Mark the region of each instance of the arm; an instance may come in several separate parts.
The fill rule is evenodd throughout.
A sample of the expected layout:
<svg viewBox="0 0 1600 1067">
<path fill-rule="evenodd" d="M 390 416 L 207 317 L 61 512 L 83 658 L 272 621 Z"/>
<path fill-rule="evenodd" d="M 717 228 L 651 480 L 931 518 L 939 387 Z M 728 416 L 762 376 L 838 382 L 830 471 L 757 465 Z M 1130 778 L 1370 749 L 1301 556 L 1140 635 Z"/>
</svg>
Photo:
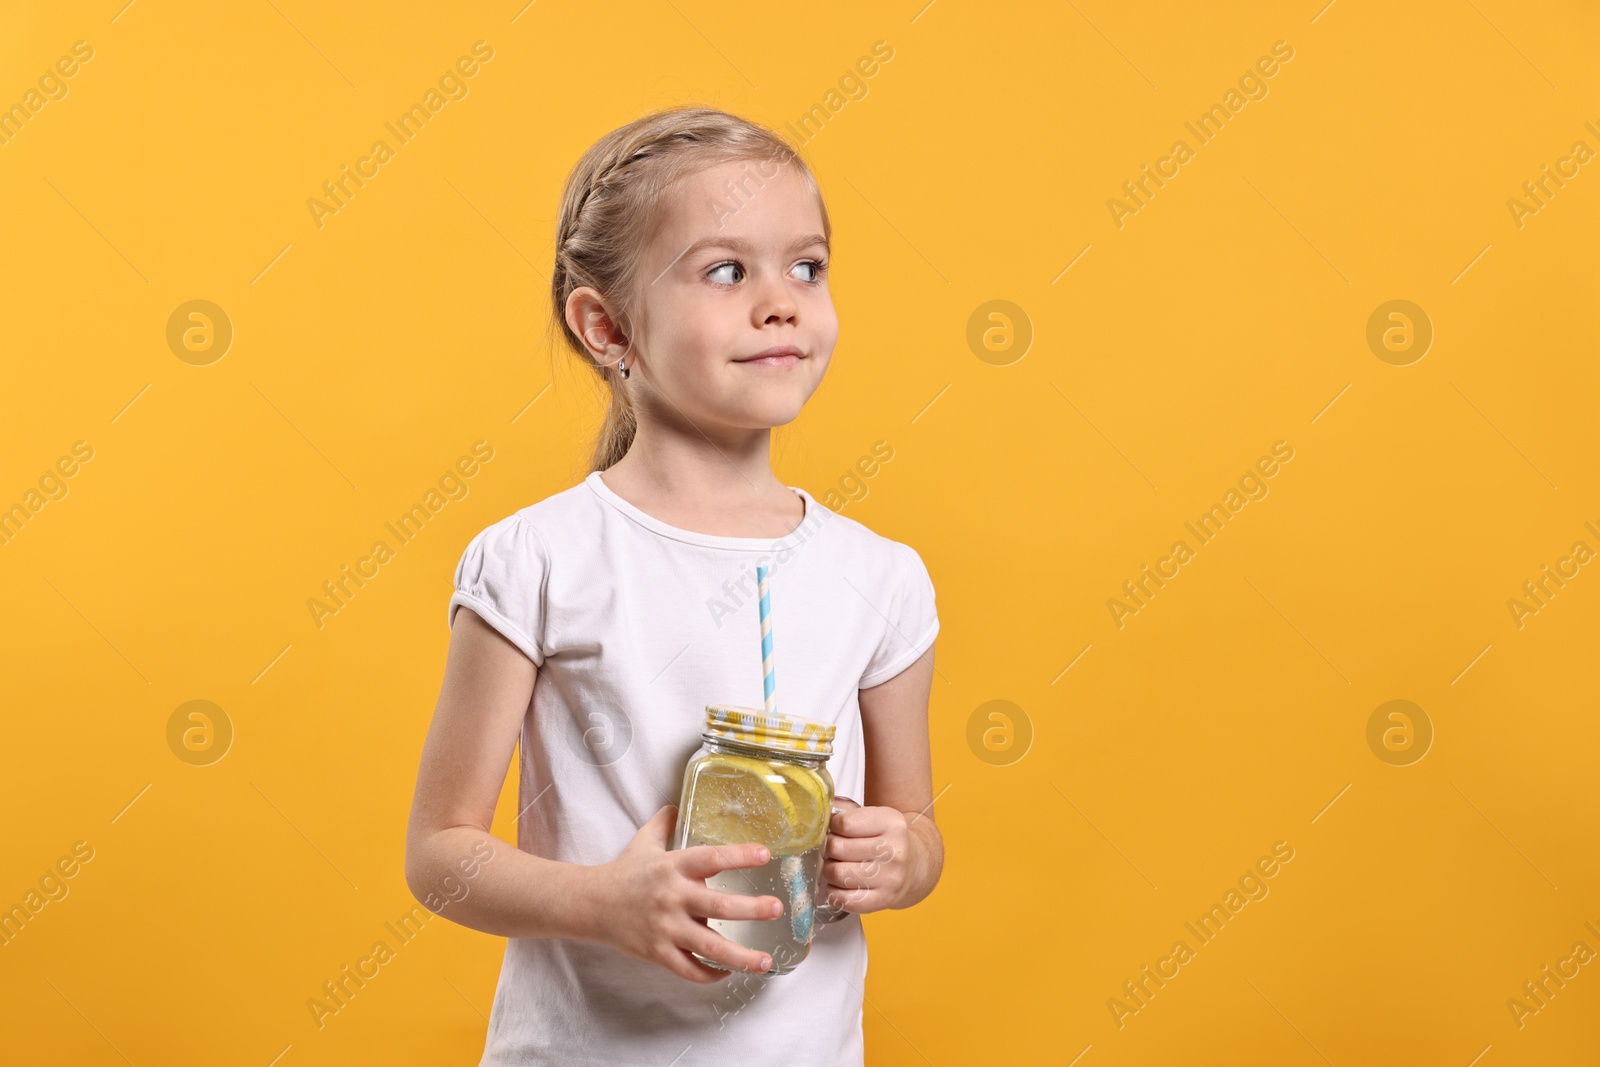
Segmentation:
<svg viewBox="0 0 1600 1067">
<path fill-rule="evenodd" d="M 771 964 L 762 954 L 737 945 L 710 930 L 702 918 L 765 919 L 782 909 L 777 899 L 713 892 L 704 879 L 723 870 L 761 866 L 768 859 L 766 848 L 755 845 L 667 849 L 677 810 L 671 804 L 657 811 L 616 859 L 594 867 L 539 857 L 503 842 L 490 833 L 494 809 L 538 677 L 536 664 L 470 609 L 457 608 L 440 697 L 424 747 L 407 834 L 405 873 L 409 889 L 424 905 L 464 926 L 511 938 L 559 937 L 597 941 L 702 984 L 728 976 L 693 959 L 690 950 L 738 970 L 763 971 Z"/>
<path fill-rule="evenodd" d="M 837 803 L 845 812 L 833 817 L 823 878 L 838 891 L 830 896 L 844 910 L 862 913 L 885 909 L 910 907 L 925 898 L 938 882 L 943 864 L 943 842 L 934 820 L 928 713 L 935 652 L 931 646 L 917 661 L 889 681 L 858 692 L 866 750 L 864 808 L 843 797 Z"/>
<path fill-rule="evenodd" d="M 449 919 L 475 929 L 507 937 L 591 937 L 581 903 L 588 869 L 534 856 L 495 838 L 490 831 L 495 805 L 536 683 L 537 669 L 531 660 L 467 607 L 457 609 L 440 696 L 424 746 L 407 833 L 405 872 L 410 891 L 433 910 L 441 912 L 440 897 L 447 899 Z"/>
</svg>

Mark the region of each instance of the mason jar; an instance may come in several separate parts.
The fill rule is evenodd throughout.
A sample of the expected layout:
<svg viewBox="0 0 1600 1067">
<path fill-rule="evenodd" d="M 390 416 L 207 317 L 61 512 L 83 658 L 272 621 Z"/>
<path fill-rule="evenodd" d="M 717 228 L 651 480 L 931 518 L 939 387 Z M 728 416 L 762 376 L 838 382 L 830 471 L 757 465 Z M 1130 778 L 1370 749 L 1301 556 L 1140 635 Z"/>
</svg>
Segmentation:
<svg viewBox="0 0 1600 1067">
<path fill-rule="evenodd" d="M 826 903 L 821 873 L 835 786 L 825 763 L 831 755 L 836 726 L 783 716 L 768 716 L 764 710 L 722 705 L 708 705 L 701 745 L 686 764 L 672 848 L 702 845 L 765 844 L 770 851 L 770 861 L 758 868 L 729 869 L 706 879 L 706 886 L 715 891 L 750 896 L 775 896 L 784 906 L 779 917 L 761 920 L 707 919 L 710 929 L 745 947 L 769 954 L 773 962 L 766 975 L 791 973 L 808 954 L 816 924 L 842 918 L 845 914 Z M 701 962 L 721 970 L 729 968 L 694 953 Z"/>
</svg>

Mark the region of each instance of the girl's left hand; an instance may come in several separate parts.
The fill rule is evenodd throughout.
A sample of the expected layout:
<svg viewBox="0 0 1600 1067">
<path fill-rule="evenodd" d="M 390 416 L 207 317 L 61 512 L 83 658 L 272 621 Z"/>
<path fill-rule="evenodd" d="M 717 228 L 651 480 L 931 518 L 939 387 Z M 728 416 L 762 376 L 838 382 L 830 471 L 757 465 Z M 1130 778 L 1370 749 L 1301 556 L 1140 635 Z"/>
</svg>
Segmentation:
<svg viewBox="0 0 1600 1067">
<path fill-rule="evenodd" d="M 908 819 L 902 811 L 886 806 L 865 807 L 841 795 L 833 802 L 841 811 L 831 817 L 822 873 L 829 903 L 840 910 L 861 914 L 895 907 L 908 878 L 908 863 L 912 845 Z"/>
</svg>

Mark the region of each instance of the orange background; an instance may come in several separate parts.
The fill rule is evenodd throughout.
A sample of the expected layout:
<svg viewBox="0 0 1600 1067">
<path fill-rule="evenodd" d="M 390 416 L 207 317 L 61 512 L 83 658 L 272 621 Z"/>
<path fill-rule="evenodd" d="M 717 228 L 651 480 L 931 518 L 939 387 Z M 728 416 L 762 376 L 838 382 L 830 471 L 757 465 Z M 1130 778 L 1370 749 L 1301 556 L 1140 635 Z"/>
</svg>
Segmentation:
<svg viewBox="0 0 1600 1067">
<path fill-rule="evenodd" d="M 865 1027 L 872 1064 L 1530 1064 L 1582 1063 L 1600 1043 L 1600 967 L 1590 962 L 1519 1026 L 1507 1002 L 1583 943 L 1600 951 L 1594 700 L 1600 581 L 1591 562 L 1519 625 L 1507 602 L 1600 527 L 1593 322 L 1600 183 L 1592 160 L 1521 224 L 1507 203 L 1582 143 L 1600 151 L 1596 12 L 1578 3 L 1115 5 L 728 4 L 345 6 L 289 0 L 228 5 L 109 2 L 0 9 L 0 104 L 20 100 L 81 39 L 94 53 L 1 149 L 5 387 L 0 393 L 0 505 L 19 503 L 80 440 L 93 451 L 0 549 L 6 702 L 0 908 L 21 902 L 63 856 L 67 887 L 0 950 L 8 1055 L 20 1062 L 214 1064 L 476 1063 L 504 942 L 436 919 L 319 1031 L 305 1004 L 415 904 L 402 879 L 403 835 L 421 742 L 442 674 L 452 567 L 474 532 L 581 479 L 601 406 L 585 370 L 543 346 L 554 213 L 565 172 L 597 136 L 651 108 L 703 101 L 782 128 L 821 104 L 832 112 L 805 145 L 832 212 L 840 342 L 825 386 L 777 441 L 777 473 L 924 556 L 943 620 L 930 722 L 948 864 L 936 894 L 910 911 L 872 915 Z M 305 604 L 481 440 L 494 459 L 320 629 Z M 453 100 L 319 228 L 306 205 L 479 40 L 494 50 Z M 1281 440 L 1294 453 L 1208 545 L 1185 530 Z M 1207 945 L 1186 930 L 1281 841 L 1294 853 Z M 1281 41 L 1294 52 L 1208 144 L 1187 130 Z M 167 324 L 190 300 L 211 300 L 233 328 L 231 346 L 177 356 Z M 1427 350 L 1368 346 L 1368 319 L 1392 299 L 1414 303 L 1434 333 Z M 1120 628 L 1106 603 L 1183 538 L 1194 555 Z M 1182 138 L 1193 155 L 1119 227 L 1108 203 Z M 1107 1004 L 1181 940 L 1194 954 L 1135 1014 Z M 169 720 L 195 699 L 218 707 L 234 736 L 215 762 L 219 733 L 169 743 Z M 894 52 L 869 79 L 839 82 L 881 40 Z M 1392 699 L 1420 708 L 1407 720 L 1368 721 Z M 496 830 L 508 838 L 516 797 L 507 789 Z M 852 473 L 881 440 L 893 459 Z"/>
</svg>

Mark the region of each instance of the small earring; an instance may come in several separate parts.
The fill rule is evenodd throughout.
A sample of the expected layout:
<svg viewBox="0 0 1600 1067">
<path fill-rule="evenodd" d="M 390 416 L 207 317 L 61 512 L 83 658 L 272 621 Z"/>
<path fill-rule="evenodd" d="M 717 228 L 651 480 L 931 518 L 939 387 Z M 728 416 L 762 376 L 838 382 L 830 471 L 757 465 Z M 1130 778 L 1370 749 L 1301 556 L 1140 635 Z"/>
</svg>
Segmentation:
<svg viewBox="0 0 1600 1067">
<path fill-rule="evenodd" d="M 623 357 L 619 357 L 618 365 L 618 369 L 622 376 L 626 379 L 630 377 L 630 372 L 625 363 L 625 354 Z"/>
</svg>

